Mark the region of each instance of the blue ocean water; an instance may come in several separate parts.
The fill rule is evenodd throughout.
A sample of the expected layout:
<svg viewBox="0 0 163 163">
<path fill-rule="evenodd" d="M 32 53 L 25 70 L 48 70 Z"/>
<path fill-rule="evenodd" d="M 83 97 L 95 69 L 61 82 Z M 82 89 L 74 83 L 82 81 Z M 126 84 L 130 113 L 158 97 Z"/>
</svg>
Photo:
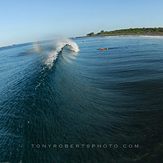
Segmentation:
<svg viewBox="0 0 163 163">
<path fill-rule="evenodd" d="M 72 40 L 78 44 L 80 51 L 74 52 L 65 47 L 60 51 L 56 51 L 58 44 L 57 45 L 52 41 L 25 44 L 21 45 L 17 45 L 0 49 L 0 162 L 47 163 L 83 163 L 142 162 L 163 162 L 162 153 L 163 155 L 163 123 L 162 119 L 163 115 L 163 37 L 131 37 L 133 36 L 121 37 L 116 36 L 114 37 L 103 37 L 79 38 Z M 64 148 L 64 144 L 80 145 L 80 148 Z M 47 58 L 52 54 L 50 67 L 46 64 Z M 111 148 L 96 147 L 103 144 L 107 145 L 112 144 Z M 99 51 L 98 48 L 110 48 L 106 51 Z M 130 147 L 135 144 L 140 146 L 138 148 Z M 94 148 L 88 147 L 94 145 Z"/>
</svg>

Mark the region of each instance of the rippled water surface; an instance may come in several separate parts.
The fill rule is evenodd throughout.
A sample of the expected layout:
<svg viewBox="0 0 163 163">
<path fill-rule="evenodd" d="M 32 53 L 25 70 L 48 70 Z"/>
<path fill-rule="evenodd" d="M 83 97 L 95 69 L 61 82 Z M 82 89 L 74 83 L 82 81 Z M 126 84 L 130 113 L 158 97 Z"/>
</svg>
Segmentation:
<svg viewBox="0 0 163 163">
<path fill-rule="evenodd" d="M 78 44 L 80 51 L 77 53 L 71 51 L 67 48 L 63 48 L 63 51 L 59 53 L 51 68 L 48 68 L 45 64 L 46 58 L 55 45 L 50 42 L 39 43 L 37 46 L 42 47 L 40 51 L 32 44 L 27 44 L 0 49 L 0 162 L 47 163 L 88 163 L 137 162 L 163 162 L 162 158 L 163 150 L 163 123 L 162 119 L 163 115 L 163 37 L 98 37 L 96 38 L 81 38 L 73 40 Z M 79 144 L 118 144 L 119 148 L 89 148 L 88 146 L 83 148 L 44 148 L 37 146 L 31 146 L 36 144 L 40 145 Z M 122 144 L 139 144 L 139 148 L 122 148 Z M 110 49 L 106 51 L 99 51 L 98 48 L 108 47 Z"/>
</svg>

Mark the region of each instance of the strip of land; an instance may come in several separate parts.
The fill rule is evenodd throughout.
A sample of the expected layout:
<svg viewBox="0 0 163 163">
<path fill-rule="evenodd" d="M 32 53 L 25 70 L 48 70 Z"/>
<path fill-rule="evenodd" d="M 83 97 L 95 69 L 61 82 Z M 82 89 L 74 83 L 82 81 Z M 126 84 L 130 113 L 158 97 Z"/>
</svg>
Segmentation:
<svg viewBox="0 0 163 163">
<path fill-rule="evenodd" d="M 103 30 L 97 33 L 92 32 L 87 34 L 86 36 L 88 37 L 101 36 L 112 36 L 127 35 L 139 35 L 154 36 L 163 36 L 163 28 L 161 27 L 159 28 L 135 28 L 123 29 L 111 31 L 105 31 Z"/>
</svg>

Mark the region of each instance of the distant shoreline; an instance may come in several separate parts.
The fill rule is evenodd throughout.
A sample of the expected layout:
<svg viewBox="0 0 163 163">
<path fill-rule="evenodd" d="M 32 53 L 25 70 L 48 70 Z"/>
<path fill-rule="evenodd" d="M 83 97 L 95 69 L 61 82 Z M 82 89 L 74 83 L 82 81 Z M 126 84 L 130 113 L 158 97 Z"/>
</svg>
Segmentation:
<svg viewBox="0 0 163 163">
<path fill-rule="evenodd" d="M 89 33 L 85 36 L 82 37 L 96 37 L 101 36 L 99 37 L 104 36 L 163 36 L 163 28 L 159 27 L 161 28 L 136 28 L 122 29 L 118 30 L 108 31 L 101 30 L 100 32 L 96 33 L 93 32 Z"/>
<path fill-rule="evenodd" d="M 136 35 L 130 35 L 132 34 L 128 35 L 130 34 L 126 35 L 128 34 L 124 35 L 105 35 L 91 36 L 85 36 L 73 37 L 76 38 L 82 38 L 95 37 L 115 37 L 113 36 L 122 37 L 134 37 L 141 36 L 139 37 L 144 36 L 144 37 L 147 36 L 151 37 L 149 36 L 154 37 L 163 37 L 163 35 L 138 35 L 134 34 Z"/>
</svg>

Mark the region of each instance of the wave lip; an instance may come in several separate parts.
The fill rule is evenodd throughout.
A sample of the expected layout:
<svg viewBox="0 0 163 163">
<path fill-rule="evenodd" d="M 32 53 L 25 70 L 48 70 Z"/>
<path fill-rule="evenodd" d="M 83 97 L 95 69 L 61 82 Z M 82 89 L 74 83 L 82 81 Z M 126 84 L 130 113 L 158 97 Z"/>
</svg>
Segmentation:
<svg viewBox="0 0 163 163">
<path fill-rule="evenodd" d="M 70 50 L 76 53 L 79 52 L 79 48 L 77 44 L 73 41 L 69 39 L 64 39 L 66 40 L 61 40 L 57 41 L 56 46 L 55 44 L 56 48 L 49 53 L 48 57 L 45 61 L 45 65 L 47 65 L 49 69 L 50 68 L 53 66 L 53 62 L 57 59 L 58 55 L 63 49 L 65 47 L 66 47 Z"/>
</svg>

